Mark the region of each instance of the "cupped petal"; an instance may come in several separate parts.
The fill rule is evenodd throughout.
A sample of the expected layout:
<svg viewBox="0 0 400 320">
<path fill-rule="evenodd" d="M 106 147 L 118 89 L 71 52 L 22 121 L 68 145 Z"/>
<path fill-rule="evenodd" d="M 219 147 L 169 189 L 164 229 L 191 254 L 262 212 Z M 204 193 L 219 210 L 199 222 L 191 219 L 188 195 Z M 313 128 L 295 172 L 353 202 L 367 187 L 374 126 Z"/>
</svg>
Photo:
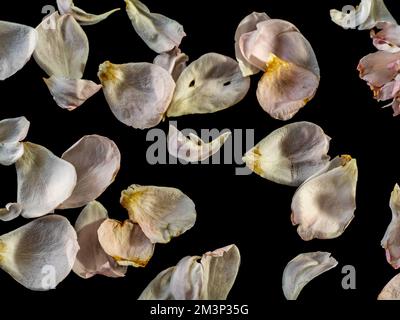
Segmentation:
<svg viewBox="0 0 400 320">
<path fill-rule="evenodd" d="M 20 215 L 22 211 L 22 207 L 20 204 L 16 203 L 8 203 L 5 208 L 1 208 L 0 211 L 0 220 L 3 221 L 10 221 L 16 218 Z"/>
<path fill-rule="evenodd" d="M 378 33 L 371 29 L 371 38 L 372 36 L 374 46 L 379 50 L 395 53 L 400 51 L 400 26 L 390 23 L 386 23 L 382 25 L 382 29 Z"/>
<path fill-rule="evenodd" d="M 167 117 L 175 117 L 190 114 L 198 114 L 211 113 L 226 109 L 236 104 L 242 100 L 248 92 L 250 85 L 250 81 L 249 77 L 243 77 L 237 62 L 229 57 L 215 53 L 207 53 L 189 65 L 182 73 L 177 81 L 175 93 L 170 106 L 167 112 Z"/>
<path fill-rule="evenodd" d="M 243 160 L 249 169 L 264 178 L 277 183 L 292 186 L 298 186 L 316 173 L 328 166 L 330 158 L 327 153 L 329 149 L 330 139 L 318 125 L 308 122 L 296 122 L 282 127 L 274 131 L 270 134 L 244 155 Z"/>
<path fill-rule="evenodd" d="M 382 290 L 378 296 L 377 300 L 400 300 L 400 274 L 398 274 L 392 278 L 386 285 Z"/>
<path fill-rule="evenodd" d="M 299 225 L 297 231 L 300 237 L 306 241 L 316 238 L 321 239 L 330 239 L 338 237 L 343 233 L 354 217 L 354 212 L 356 208 L 356 189 L 358 172 L 356 160 L 348 156 L 342 156 L 332 160 L 330 166 L 311 177 L 299 187 L 294 196 L 292 202 L 292 221 L 293 225 Z"/>
<path fill-rule="evenodd" d="M 145 129 L 153 127 L 159 124 L 164 117 L 172 98 L 175 88 L 175 83 L 172 77 L 166 70 L 159 66 L 148 63 L 132 63 L 119 65 L 111 63 L 107 61 L 100 66 L 98 75 L 103 86 L 103 91 L 111 110 L 117 119 L 123 123 L 134 128 Z"/>
<path fill-rule="evenodd" d="M 16 118 L 5 119 L 0 122 L 0 164 L 8 166 L 15 163 L 18 159 L 22 157 L 24 150 L 23 145 L 19 142 L 26 138 L 30 126 L 30 122 L 24 117 L 20 117 Z"/>
<path fill-rule="evenodd" d="M 125 0 L 126 4 L 126 10 L 129 17 L 136 32 L 149 48 L 158 53 L 161 53 L 170 51 L 175 47 L 179 47 L 182 40 L 186 35 L 182 25 L 175 21 L 163 15 L 151 12 L 143 3 L 138 0 Z"/>
<path fill-rule="evenodd" d="M 325 252 L 312 252 L 300 254 L 290 261 L 284 270 L 282 280 L 282 289 L 287 300 L 296 300 L 304 286 L 308 284 L 312 280 L 323 273 L 337 266 L 338 262 L 331 256 L 331 253 Z"/>
<path fill-rule="evenodd" d="M 58 284 L 67 277 L 71 270 L 75 260 L 76 255 L 79 249 L 76 232 L 67 219 L 61 216 L 56 215 L 52 215 L 37 219 L 7 234 L 0 236 L 0 268 L 7 272 L 18 282 L 30 290 L 41 291 L 55 289 Z"/>
<path fill-rule="evenodd" d="M 154 243 L 167 243 L 173 238 L 182 234 L 194 226 L 196 219 L 195 205 L 191 199 L 181 191 L 175 188 L 151 186 L 147 186 L 132 185 L 128 189 L 123 191 L 120 200 L 121 204 L 128 212 L 130 220 L 140 225 L 145 235 Z"/>
<path fill-rule="evenodd" d="M 153 63 L 160 66 L 169 72 L 174 80 L 174 81 L 178 81 L 177 80 L 183 71 L 187 66 L 187 62 L 189 61 L 189 57 L 185 54 L 181 52 L 180 48 L 175 48 L 171 51 L 159 54 L 154 60 Z"/>
<path fill-rule="evenodd" d="M 153 255 L 155 246 L 146 236 L 141 229 L 139 225 L 127 220 L 123 222 L 111 219 L 106 219 L 101 225 L 98 231 L 98 239 L 104 251 L 116 261 L 118 265 L 123 266 L 145 267 L 148 263 Z"/>
<path fill-rule="evenodd" d="M 67 161 L 75 167 L 77 174 L 77 183 L 71 196 L 59 207 L 60 209 L 75 208 L 83 206 L 94 200 L 100 196 L 114 180 L 120 168 L 121 156 L 120 152 L 117 146 L 113 141 L 106 137 L 97 135 L 89 135 L 83 137 L 71 147 L 62 155 L 62 159 Z"/>
</svg>

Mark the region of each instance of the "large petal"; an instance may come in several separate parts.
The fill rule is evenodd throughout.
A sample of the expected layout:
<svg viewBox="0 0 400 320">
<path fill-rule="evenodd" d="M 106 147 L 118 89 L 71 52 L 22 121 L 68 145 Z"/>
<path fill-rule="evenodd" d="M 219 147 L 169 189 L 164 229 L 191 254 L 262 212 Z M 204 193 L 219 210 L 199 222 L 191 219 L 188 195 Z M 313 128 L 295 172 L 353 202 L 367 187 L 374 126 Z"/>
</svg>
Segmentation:
<svg viewBox="0 0 400 320">
<path fill-rule="evenodd" d="M 371 30 L 371 38 L 372 36 L 374 46 L 379 50 L 395 53 L 400 51 L 400 26 L 393 24 L 389 23 L 385 23 L 380 31 L 376 33 L 374 30 Z"/>
<path fill-rule="evenodd" d="M 76 255 L 79 249 L 76 232 L 65 217 L 55 215 L 51 215 L 37 219 L 7 234 L 0 236 L 0 267 L 8 273 L 17 281 L 28 289 L 40 291 L 54 289 L 70 272 L 74 263 Z"/>
<path fill-rule="evenodd" d="M 173 237 L 177 237 L 193 227 L 196 220 L 196 215 L 195 206 L 192 200 L 186 195 L 178 189 L 165 187 L 147 186 L 132 185 L 126 190 L 122 192 L 121 199 L 121 203 L 124 208 L 128 210 L 129 217 L 134 222 L 139 224 L 147 237 L 154 243 L 168 243 Z"/>
<path fill-rule="evenodd" d="M 298 186 L 310 177 L 324 168 L 328 166 L 330 157 L 327 155 L 329 149 L 330 139 L 319 126 L 309 122 L 297 122 L 282 127 L 274 131 L 246 153 L 243 159 L 247 166 L 257 174 L 271 181 L 282 184 L 292 186 Z"/>
<path fill-rule="evenodd" d="M 183 71 L 187 67 L 187 63 L 189 58 L 186 54 L 182 53 L 179 48 L 175 48 L 171 51 L 159 54 L 154 60 L 153 63 L 162 67 L 169 72 L 175 81 L 177 80 Z"/>
<path fill-rule="evenodd" d="M 132 63 L 119 65 L 111 63 L 107 61 L 100 66 L 98 75 L 103 85 L 103 91 L 107 101 L 113 113 L 118 120 L 127 125 L 135 128 L 144 129 L 154 127 L 160 123 L 172 99 L 175 87 L 175 83 L 172 77 L 166 70 L 159 66 L 148 63 Z"/>
<path fill-rule="evenodd" d="M 167 117 L 174 117 L 188 114 L 211 113 L 219 111 L 235 105 L 243 99 L 249 90 L 251 80 L 247 77 L 243 77 L 238 64 L 235 60 L 223 55 L 215 53 L 209 53 L 202 56 L 197 60 L 191 63 L 182 73 L 177 82 L 177 85 L 173 99 L 167 113 Z"/>
<path fill-rule="evenodd" d="M 398 274 L 392 278 L 386 285 L 382 290 L 378 296 L 377 300 L 400 300 L 400 274 Z"/>
<path fill-rule="evenodd" d="M 287 300 L 296 300 L 302 289 L 313 279 L 323 273 L 337 266 L 338 262 L 327 252 L 312 252 L 308 253 L 304 253 L 297 256 L 288 263 L 284 270 L 282 280 L 282 286 L 284 294 Z"/>
<path fill-rule="evenodd" d="M 137 0 L 125 0 L 127 6 L 126 9 L 128 15 L 136 32 L 149 47 L 155 52 L 160 53 L 171 51 L 175 47 L 179 47 L 184 36 L 186 35 L 181 24 L 161 14 L 153 13 L 141 2 Z"/>
</svg>

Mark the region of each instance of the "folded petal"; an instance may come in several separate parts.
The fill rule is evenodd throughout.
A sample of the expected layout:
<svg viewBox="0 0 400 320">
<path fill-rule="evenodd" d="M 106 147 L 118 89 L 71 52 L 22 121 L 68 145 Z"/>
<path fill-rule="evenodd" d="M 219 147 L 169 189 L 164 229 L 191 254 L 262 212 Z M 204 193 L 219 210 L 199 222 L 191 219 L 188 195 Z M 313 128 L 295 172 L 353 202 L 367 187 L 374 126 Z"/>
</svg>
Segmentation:
<svg viewBox="0 0 400 320">
<path fill-rule="evenodd" d="M 330 239 L 338 237 L 343 233 L 354 217 L 354 212 L 356 208 L 356 189 L 358 172 L 356 160 L 348 156 L 344 156 L 333 159 L 328 168 L 310 178 L 299 187 L 294 196 L 292 202 L 292 219 L 293 225 L 299 225 L 297 231 L 301 238 L 306 241 L 316 238 L 321 239 Z"/>
<path fill-rule="evenodd" d="M 0 236 L 0 268 L 7 272 L 18 282 L 29 289 L 39 291 L 54 289 L 70 272 L 74 263 L 76 255 L 79 249 L 76 232 L 67 219 L 61 216 L 54 215 L 37 219 L 7 234 Z"/>
<path fill-rule="evenodd" d="M 189 58 L 186 54 L 182 53 L 179 48 L 175 48 L 171 51 L 159 54 L 154 60 L 153 63 L 162 67 L 169 72 L 175 81 L 177 80 L 183 71 L 187 67 L 187 63 Z"/>
<path fill-rule="evenodd" d="M 243 77 L 237 62 L 229 57 L 215 53 L 207 53 L 189 65 L 182 73 L 177 81 L 175 93 L 172 101 L 167 113 L 167 117 L 174 117 L 189 114 L 198 114 L 211 113 L 219 111 L 235 105 L 243 99 L 249 90 L 251 80 L 247 77 Z"/>
<path fill-rule="evenodd" d="M 377 300 L 400 300 L 400 274 L 398 274 L 390 280 L 382 290 L 378 296 Z"/>
<path fill-rule="evenodd" d="M 99 197 L 114 180 L 120 168 L 121 156 L 120 152 L 116 144 L 111 140 L 106 137 L 95 135 L 89 135 L 83 137 L 70 148 L 62 155 L 62 159 L 67 161 L 75 167 L 77 174 L 77 183 L 72 194 L 59 208 L 63 209 L 80 207 L 85 205 Z"/>
<path fill-rule="evenodd" d="M 183 29 L 183 26 L 177 22 L 161 14 L 153 13 L 141 2 L 137 0 L 125 0 L 126 4 L 126 10 L 129 17 L 136 32 L 143 41 L 155 52 L 160 53 L 171 51 L 175 47 L 179 47 L 182 40 L 186 35 Z"/>
<path fill-rule="evenodd" d="M 331 256 L 331 253 L 325 252 L 312 252 L 300 254 L 290 261 L 284 270 L 282 280 L 282 289 L 287 300 L 296 300 L 304 286 L 308 284 L 312 280 L 321 274 L 337 266 L 338 262 Z"/>
<path fill-rule="evenodd" d="M 128 210 L 129 217 L 133 222 L 138 223 L 147 237 L 154 243 L 167 243 L 173 238 L 182 234 L 194 226 L 196 219 L 195 205 L 190 198 L 178 189 L 165 187 L 147 186 L 132 185 L 126 190 L 122 192 L 121 199 L 121 205 Z"/>
<path fill-rule="evenodd" d="M 107 101 L 113 113 L 118 120 L 127 125 L 135 128 L 144 129 L 150 128 L 159 124 L 164 117 L 166 111 L 171 102 L 175 87 L 175 83 L 172 77 L 166 70 L 159 66 L 148 63 L 132 63 L 119 65 L 110 63 L 108 61 L 100 65 L 98 75 L 103 86 L 103 91 Z"/>
<path fill-rule="evenodd" d="M 16 218 L 20 215 L 22 211 L 22 207 L 20 204 L 16 203 L 8 203 L 5 208 L 1 208 L 0 211 L 0 220 L 3 221 L 10 221 Z"/>
<path fill-rule="evenodd" d="M 380 31 L 376 33 L 374 30 L 371 30 L 371 38 L 372 36 L 374 46 L 379 50 L 395 53 L 400 51 L 400 26 L 393 24 L 389 23 L 385 23 Z"/>
<path fill-rule="evenodd" d="M 100 244 L 97 232 L 100 226 L 108 217 L 107 211 L 98 201 L 92 201 L 81 212 L 75 224 L 75 229 L 77 233 L 78 241 L 80 247 L 72 270 L 79 276 L 85 279 L 90 278 L 97 274 L 115 278 L 124 276 L 128 268 L 119 266 L 114 260 L 114 259 L 105 252 Z"/>
<path fill-rule="evenodd" d="M 291 186 L 298 186 L 316 173 L 328 166 L 330 157 L 327 155 L 329 149 L 330 139 L 319 126 L 309 122 L 297 122 L 282 127 L 274 131 L 270 134 L 244 155 L 243 160 L 246 163 L 247 167 L 262 177 L 274 182 Z"/>
</svg>

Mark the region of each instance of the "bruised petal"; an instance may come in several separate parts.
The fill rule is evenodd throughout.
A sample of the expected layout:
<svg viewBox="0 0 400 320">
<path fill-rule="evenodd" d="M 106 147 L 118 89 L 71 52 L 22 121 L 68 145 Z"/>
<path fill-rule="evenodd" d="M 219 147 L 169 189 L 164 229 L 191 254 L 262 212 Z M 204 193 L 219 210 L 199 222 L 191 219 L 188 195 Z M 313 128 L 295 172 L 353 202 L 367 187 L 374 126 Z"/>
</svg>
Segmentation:
<svg viewBox="0 0 400 320">
<path fill-rule="evenodd" d="M 85 101 L 91 97 L 100 90 L 102 86 L 97 84 L 92 81 L 79 79 L 69 79 L 52 76 L 48 79 L 44 79 L 45 82 L 57 105 L 64 109 L 71 111 L 82 105 Z"/>
<path fill-rule="evenodd" d="M 175 47 L 179 47 L 182 40 L 186 35 L 183 29 L 183 26 L 177 22 L 161 14 L 153 13 L 141 2 L 137 0 L 125 0 L 126 4 L 126 10 L 129 17 L 136 32 L 149 47 L 149 48 L 158 53 L 161 53 L 170 51 Z"/>
<path fill-rule="evenodd" d="M 16 203 L 8 203 L 5 208 L 1 208 L 0 211 L 0 220 L 3 221 L 10 221 L 16 218 L 20 215 L 22 211 L 22 207 L 20 204 Z"/>
<path fill-rule="evenodd" d="M 165 187 L 147 186 L 132 185 L 126 190 L 122 192 L 121 199 L 121 203 L 124 208 L 128 210 L 130 220 L 140 225 L 145 235 L 154 243 L 168 243 L 173 238 L 182 234 L 194 226 L 196 218 L 195 206 L 192 200 L 186 195 L 178 189 Z"/>
<path fill-rule="evenodd" d="M 37 44 L 38 36 L 36 30 L 28 26 L 4 21 L 0 21 L 0 40 L 1 44 L 0 49 L 0 80 L 4 80 L 10 77 L 23 68 L 25 64 L 29 61 Z"/>
<path fill-rule="evenodd" d="M 60 282 L 65 279 L 72 269 L 79 246 L 77 240 L 77 236 L 75 231 L 66 218 L 56 215 L 52 215 L 37 219 L 7 234 L 0 236 L 0 268 L 7 272 L 18 282 L 27 288 L 32 290 L 41 291 L 55 289 Z"/>
<path fill-rule="evenodd" d="M 154 60 L 153 63 L 160 66 L 169 72 L 175 81 L 177 80 L 183 71 L 187 67 L 187 63 L 189 58 L 186 54 L 182 53 L 179 48 L 175 48 L 171 51 L 159 54 Z"/>
<path fill-rule="evenodd" d="M 301 238 L 306 241 L 316 238 L 321 239 L 330 239 L 338 237 L 343 233 L 354 217 L 354 212 L 356 208 L 356 189 L 358 172 L 356 160 L 347 155 L 333 160 L 328 168 L 310 178 L 299 187 L 294 196 L 292 202 L 292 219 L 293 225 L 299 225 L 297 231 Z"/>
<path fill-rule="evenodd" d="M 103 222 L 98 230 L 98 238 L 101 245 L 105 252 L 112 257 L 119 265 L 124 266 L 145 267 L 153 255 L 154 251 L 154 245 L 146 236 L 141 229 L 139 225 L 127 220 L 122 223 L 116 220 L 108 219 Z"/>
<path fill-rule="evenodd" d="M 203 161 L 207 159 L 219 151 L 222 146 L 227 140 L 231 136 L 231 132 L 226 132 L 220 135 L 219 137 L 208 143 L 207 143 L 200 138 L 194 135 L 190 135 L 190 138 L 188 138 L 174 126 L 170 125 L 169 129 L 168 138 L 168 149 L 169 153 L 175 157 L 183 160 L 189 162 L 196 162 Z"/>
<path fill-rule="evenodd" d="M 390 280 L 382 290 L 378 296 L 377 300 L 400 300 L 400 274 L 398 274 Z"/>
<path fill-rule="evenodd" d="M 70 148 L 62 155 L 62 159 L 67 161 L 75 167 L 77 174 L 77 183 L 72 195 L 59 207 L 63 209 L 81 207 L 100 196 L 114 180 L 120 168 L 121 154 L 116 144 L 111 140 L 105 137 L 97 135 L 89 135 L 83 137 Z"/>
<path fill-rule="evenodd" d="M 236 104 L 242 100 L 248 92 L 251 80 L 247 77 L 243 77 L 237 62 L 229 57 L 215 53 L 209 53 L 202 56 L 197 60 L 191 63 L 182 73 L 178 79 L 174 96 L 167 112 L 167 117 L 175 117 L 190 114 L 198 114 L 211 113 L 223 110 Z"/>
<path fill-rule="evenodd" d="M 400 26 L 393 24 L 389 23 L 385 23 L 380 31 L 376 33 L 374 30 L 371 30 L 371 38 L 372 36 L 374 46 L 379 50 L 395 53 L 400 51 Z"/>
<path fill-rule="evenodd" d="M 119 65 L 111 63 L 107 61 L 100 66 L 98 75 L 103 86 L 103 91 L 107 101 L 113 113 L 118 120 L 127 125 L 135 128 L 144 129 L 154 127 L 160 123 L 171 101 L 175 87 L 175 83 L 172 77 L 166 70 L 159 66 L 148 63 L 132 63 Z"/>
<path fill-rule="evenodd" d="M 246 153 L 243 159 L 247 166 L 257 174 L 271 181 L 282 184 L 292 186 L 298 186 L 310 177 L 324 168 L 328 166 L 330 157 L 327 155 L 329 149 L 330 139 L 319 126 L 309 122 L 297 122 L 282 127 L 274 131 Z"/>
<path fill-rule="evenodd" d="M 288 263 L 284 270 L 282 280 L 282 286 L 284 294 L 287 300 L 296 300 L 304 286 L 308 284 L 312 280 L 323 273 L 337 266 L 338 262 L 327 252 L 311 252 L 309 253 L 304 253 L 297 256 Z"/>
</svg>

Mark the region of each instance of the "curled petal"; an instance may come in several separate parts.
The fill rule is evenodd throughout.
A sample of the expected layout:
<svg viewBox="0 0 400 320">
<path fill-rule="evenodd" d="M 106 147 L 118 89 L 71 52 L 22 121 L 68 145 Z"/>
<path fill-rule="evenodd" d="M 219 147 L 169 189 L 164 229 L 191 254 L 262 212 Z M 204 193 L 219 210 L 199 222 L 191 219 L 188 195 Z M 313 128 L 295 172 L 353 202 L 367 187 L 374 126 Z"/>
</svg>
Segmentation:
<svg viewBox="0 0 400 320">
<path fill-rule="evenodd" d="M 378 296 L 377 300 L 400 300 L 400 274 L 398 274 L 390 280 L 382 290 Z"/>
<path fill-rule="evenodd" d="M 380 31 L 376 33 L 374 30 L 371 30 L 371 38 L 372 36 L 374 46 L 379 50 L 395 53 L 400 51 L 400 26 L 393 24 L 389 23 L 385 23 Z"/>
<path fill-rule="evenodd" d="M 321 239 L 330 239 L 335 238 L 341 235 L 354 217 L 354 212 L 356 208 L 356 189 L 358 172 L 356 160 L 348 156 L 343 156 L 334 159 L 328 168 L 323 170 L 310 178 L 299 187 L 294 196 L 292 202 L 292 219 L 293 225 L 299 225 L 297 231 L 301 238 L 306 241 L 316 238 Z"/>
<path fill-rule="evenodd" d="M 89 49 L 89 45 L 87 37 L 79 23 L 70 15 L 64 15 L 60 16 L 57 11 L 44 20 L 36 29 L 38 32 L 38 43 L 34 53 L 34 57 L 39 66 L 50 76 L 72 79 L 78 79 L 82 78 L 88 57 Z"/>
<path fill-rule="evenodd" d="M 182 159 L 188 162 L 197 162 L 205 160 L 213 155 L 219 151 L 222 146 L 227 140 L 231 136 L 231 132 L 226 132 L 220 135 L 219 137 L 208 143 L 207 143 L 197 136 L 192 134 L 189 139 L 174 126 L 170 125 L 169 129 L 168 138 L 168 150 L 170 154 L 177 158 Z"/>
<path fill-rule="evenodd" d="M 149 47 L 149 48 L 158 53 L 161 53 L 171 51 L 175 47 L 179 47 L 182 40 L 186 35 L 183 29 L 183 26 L 177 22 L 163 15 L 150 12 L 148 8 L 143 3 L 138 0 L 125 0 L 126 4 L 126 10 L 129 17 L 136 32 Z"/>
<path fill-rule="evenodd" d="M 193 227 L 195 223 L 196 217 L 195 205 L 191 199 L 178 189 L 165 187 L 147 186 L 132 185 L 126 190 L 122 192 L 121 199 L 121 203 L 124 208 L 128 210 L 130 220 L 140 225 L 145 235 L 154 243 L 168 243 L 173 237 L 177 237 Z"/>
<path fill-rule="evenodd" d="M 174 117 L 189 114 L 198 114 L 211 113 L 219 111 L 235 105 L 243 99 L 249 90 L 250 80 L 248 77 L 243 77 L 237 62 L 229 57 L 215 53 L 209 53 L 202 56 L 197 60 L 191 63 L 182 73 L 177 82 L 177 85 L 173 99 L 167 113 L 167 117 Z"/>
<path fill-rule="evenodd" d="M 22 207 L 20 204 L 16 203 L 8 203 L 5 208 L 1 208 L 0 211 L 0 220 L 3 221 L 10 221 L 16 218 L 20 215 L 22 211 Z"/>
<path fill-rule="evenodd" d="M 77 240 L 77 236 L 75 231 L 66 218 L 56 215 L 52 215 L 37 219 L 7 234 L 0 236 L 0 268 L 7 272 L 17 281 L 28 289 L 39 291 L 54 289 L 70 272 L 74 263 L 79 246 Z"/>
<path fill-rule="evenodd" d="M 330 157 L 327 155 L 329 149 L 330 139 L 319 126 L 309 122 L 297 122 L 282 127 L 274 131 L 246 153 L 243 159 L 247 166 L 257 174 L 271 181 L 282 184 L 292 186 L 298 186 L 316 173 L 328 166 Z"/>
<path fill-rule="evenodd" d="M 172 77 L 166 70 L 159 66 L 148 63 L 132 63 L 119 65 L 111 63 L 107 61 L 100 66 L 98 75 L 101 81 L 106 99 L 113 113 L 118 120 L 127 125 L 135 128 L 144 129 L 154 127 L 160 123 L 171 101 L 175 87 L 175 83 Z"/>
<path fill-rule="evenodd" d="M 102 86 L 97 84 L 92 81 L 80 79 L 69 79 L 52 76 L 48 79 L 44 79 L 45 82 L 57 105 L 64 109 L 71 111 L 82 105 L 85 101 L 91 97 L 100 90 Z"/>
<path fill-rule="evenodd" d="M 108 219 L 103 222 L 98 230 L 98 238 L 101 245 L 105 252 L 112 257 L 119 265 L 124 266 L 145 267 L 153 255 L 154 251 L 154 245 L 146 236 L 141 229 L 139 225 L 127 220 L 122 223 L 116 220 Z"/>
<path fill-rule="evenodd" d="M 304 286 L 308 284 L 312 280 L 323 273 L 337 266 L 338 262 L 327 252 L 311 252 L 309 253 L 304 253 L 297 256 L 288 263 L 284 270 L 282 280 L 282 286 L 284 294 L 287 300 L 296 300 Z"/>
<path fill-rule="evenodd" d="M 186 54 L 182 53 L 179 48 L 174 48 L 172 51 L 159 54 L 154 60 L 153 63 L 162 67 L 170 73 L 175 81 L 177 80 L 183 71 L 187 67 L 187 63 L 189 58 Z"/>
<path fill-rule="evenodd" d="M 63 209 L 81 207 L 100 196 L 114 180 L 120 168 L 121 154 L 116 144 L 111 140 L 105 137 L 97 135 L 89 135 L 82 138 L 77 142 L 62 155 L 62 159 L 74 165 L 77 173 L 77 183 L 72 195 L 59 207 Z"/>
<path fill-rule="evenodd" d="M 124 276 L 128 268 L 119 266 L 117 264 L 111 256 L 107 255 L 100 244 L 97 233 L 100 226 L 108 217 L 107 211 L 98 201 L 92 201 L 81 212 L 75 224 L 75 230 L 76 230 L 80 247 L 72 270 L 79 276 L 85 279 L 90 278 L 97 274 L 115 278 Z"/>
</svg>

